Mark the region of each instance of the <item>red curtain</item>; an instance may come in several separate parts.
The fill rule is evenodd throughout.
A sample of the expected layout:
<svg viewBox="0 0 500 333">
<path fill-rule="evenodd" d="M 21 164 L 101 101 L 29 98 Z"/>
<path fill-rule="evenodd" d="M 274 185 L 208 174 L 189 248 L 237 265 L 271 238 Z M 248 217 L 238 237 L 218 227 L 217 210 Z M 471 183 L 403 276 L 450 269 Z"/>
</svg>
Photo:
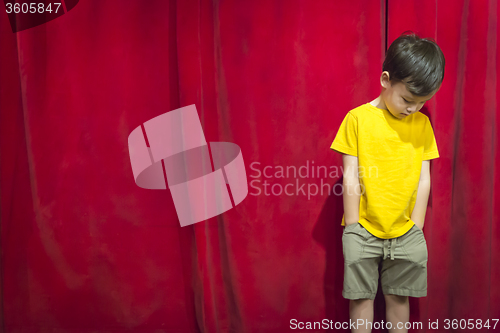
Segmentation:
<svg viewBox="0 0 500 333">
<path fill-rule="evenodd" d="M 500 319 L 500 228 L 496 208 L 500 203 L 496 173 L 498 133 L 498 5 L 496 0 L 356 1 L 114 1 L 82 0 L 70 12 L 43 25 L 13 34 L 6 15 L 0 15 L 0 136 L 1 328 L 3 332 L 297 332 L 292 323 L 331 320 L 333 324 L 349 321 L 348 302 L 341 295 L 343 279 L 342 235 L 341 156 L 328 149 L 346 112 L 377 97 L 385 48 L 406 29 L 436 40 L 446 56 L 446 73 L 442 88 L 423 111 L 432 121 L 441 158 L 431 161 L 432 187 L 424 230 L 429 250 L 428 297 L 410 300 L 412 322 L 422 322 L 426 332 L 429 322 L 439 321 L 437 332 L 446 332 L 446 319 L 459 321 Z M 195 103 L 207 141 L 230 141 L 241 147 L 249 184 L 249 196 L 235 208 L 209 220 L 181 228 L 169 190 L 144 190 L 134 183 L 126 139 L 133 129 L 160 114 Z M 380 288 L 375 305 L 375 322 L 385 321 L 384 300 Z"/>
</svg>

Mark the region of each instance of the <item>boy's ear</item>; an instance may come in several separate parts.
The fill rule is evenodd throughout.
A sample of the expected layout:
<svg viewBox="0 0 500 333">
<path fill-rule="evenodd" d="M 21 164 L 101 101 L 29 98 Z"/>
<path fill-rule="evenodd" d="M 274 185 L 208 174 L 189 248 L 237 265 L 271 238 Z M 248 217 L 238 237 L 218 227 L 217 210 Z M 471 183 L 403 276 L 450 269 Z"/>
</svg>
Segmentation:
<svg viewBox="0 0 500 333">
<path fill-rule="evenodd" d="M 391 85 L 390 80 L 390 76 L 388 72 L 387 71 L 383 71 L 381 75 L 380 80 L 382 87 L 387 88 Z"/>
</svg>

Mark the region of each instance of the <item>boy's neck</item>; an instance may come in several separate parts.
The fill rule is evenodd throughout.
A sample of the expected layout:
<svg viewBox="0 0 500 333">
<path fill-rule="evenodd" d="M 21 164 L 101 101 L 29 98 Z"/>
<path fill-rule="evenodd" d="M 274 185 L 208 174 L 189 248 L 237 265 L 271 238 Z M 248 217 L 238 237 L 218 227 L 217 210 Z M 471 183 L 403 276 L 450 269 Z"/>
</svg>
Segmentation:
<svg viewBox="0 0 500 333">
<path fill-rule="evenodd" d="M 377 97 L 377 98 L 370 102 L 370 104 L 380 109 L 387 110 L 387 108 L 384 102 L 381 97 L 382 96 Z"/>
</svg>

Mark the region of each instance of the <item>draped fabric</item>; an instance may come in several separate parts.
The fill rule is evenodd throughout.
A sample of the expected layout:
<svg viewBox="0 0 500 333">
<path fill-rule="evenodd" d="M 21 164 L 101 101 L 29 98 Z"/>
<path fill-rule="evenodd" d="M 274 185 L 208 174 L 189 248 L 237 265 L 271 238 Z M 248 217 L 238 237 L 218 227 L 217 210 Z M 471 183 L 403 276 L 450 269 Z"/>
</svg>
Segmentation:
<svg viewBox="0 0 500 333">
<path fill-rule="evenodd" d="M 341 156 L 328 148 L 348 110 L 374 99 L 380 94 L 380 75 L 386 47 L 406 29 L 436 40 L 446 56 L 446 72 L 442 88 L 423 110 L 432 122 L 441 158 L 431 161 L 432 188 L 424 227 L 428 248 L 428 297 L 410 299 L 411 321 L 424 323 L 422 332 L 429 331 L 428 322 L 439 321 L 439 331 L 445 331 L 446 320 L 485 320 L 500 319 L 500 236 L 497 164 L 498 123 L 498 5 L 496 0 L 354 1 L 218 1 L 214 0 L 150 1 L 82 0 L 69 12 L 51 22 L 13 34 L 6 15 L 0 15 L 0 190 L 1 278 L 0 327 L 3 332 L 295 332 L 293 324 L 330 320 L 332 325 L 349 321 L 349 302 L 341 296 L 343 282 Z M 146 190 L 135 185 L 126 140 L 133 129 L 160 114 L 195 103 L 207 141 L 233 142 L 241 148 L 249 185 L 249 196 L 235 208 L 205 221 L 181 228 L 169 190 Z M 375 322 L 385 321 L 384 301 L 380 286 L 375 303 Z"/>
</svg>

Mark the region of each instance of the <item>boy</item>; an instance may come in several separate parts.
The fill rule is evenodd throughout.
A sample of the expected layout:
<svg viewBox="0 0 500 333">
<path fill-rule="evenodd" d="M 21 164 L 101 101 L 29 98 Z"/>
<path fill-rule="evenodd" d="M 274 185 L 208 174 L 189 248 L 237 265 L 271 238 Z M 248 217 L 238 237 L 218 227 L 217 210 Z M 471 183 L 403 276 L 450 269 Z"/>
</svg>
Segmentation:
<svg viewBox="0 0 500 333">
<path fill-rule="evenodd" d="M 408 296 L 424 298 L 427 294 L 427 244 L 422 230 L 430 188 L 429 160 L 439 157 L 433 130 L 428 117 L 418 111 L 439 89 L 444 77 L 445 58 L 439 46 L 432 39 L 422 39 L 413 33 L 405 32 L 394 41 L 387 51 L 380 80 L 382 91 L 379 97 L 348 112 L 330 148 L 342 154 L 344 171 L 343 186 L 344 214 L 342 221 L 344 228 L 342 239 L 345 271 L 342 296 L 350 300 L 350 317 L 353 322 L 360 319 L 373 324 L 373 303 L 377 290 L 379 274 L 386 304 L 386 325 L 390 332 L 407 332 L 404 326 L 409 320 L 409 305 Z M 372 332 L 369 324 L 357 327 L 353 332 Z"/>
</svg>

